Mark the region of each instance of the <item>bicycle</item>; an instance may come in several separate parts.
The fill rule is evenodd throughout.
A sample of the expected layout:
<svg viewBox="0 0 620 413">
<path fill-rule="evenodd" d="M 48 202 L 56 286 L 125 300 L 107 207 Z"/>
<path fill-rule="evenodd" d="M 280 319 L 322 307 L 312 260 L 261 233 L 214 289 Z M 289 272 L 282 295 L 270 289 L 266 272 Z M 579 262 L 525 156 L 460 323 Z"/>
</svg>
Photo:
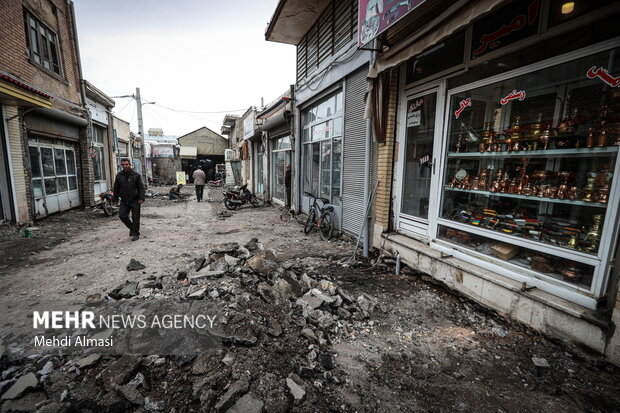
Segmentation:
<svg viewBox="0 0 620 413">
<path fill-rule="evenodd" d="M 324 198 L 318 198 L 311 194 L 306 192 L 305 194 L 313 199 L 312 205 L 307 218 L 304 228 L 304 233 L 309 234 L 315 227 L 319 228 L 320 235 L 322 240 L 327 241 L 332 237 L 334 229 L 334 207 L 329 204 L 331 200 Z M 321 201 L 324 206 L 320 207 L 317 201 Z M 319 217 L 317 221 L 317 216 Z"/>
</svg>

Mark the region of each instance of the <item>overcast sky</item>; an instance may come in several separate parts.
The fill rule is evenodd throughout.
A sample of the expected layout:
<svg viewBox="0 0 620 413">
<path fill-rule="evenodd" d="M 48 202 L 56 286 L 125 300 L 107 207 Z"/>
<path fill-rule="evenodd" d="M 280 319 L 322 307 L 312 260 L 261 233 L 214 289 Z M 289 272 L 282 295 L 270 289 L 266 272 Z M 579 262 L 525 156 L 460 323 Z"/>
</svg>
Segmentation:
<svg viewBox="0 0 620 413">
<path fill-rule="evenodd" d="M 205 125 L 219 134 L 224 113 L 186 113 L 180 111 L 203 112 L 223 112 L 241 115 L 249 106 L 260 106 L 262 96 L 266 104 L 278 97 L 295 81 L 295 46 L 265 41 L 264 32 L 277 4 L 277 0 L 248 0 L 226 1 L 204 0 L 74 0 L 84 78 L 110 96 L 131 95 L 140 86 L 143 102 L 153 101 L 157 103 L 143 105 L 144 128 L 162 128 L 166 135 L 184 135 Z M 114 114 L 131 123 L 131 131 L 138 132 L 135 101 L 128 99 L 116 99 Z"/>
</svg>

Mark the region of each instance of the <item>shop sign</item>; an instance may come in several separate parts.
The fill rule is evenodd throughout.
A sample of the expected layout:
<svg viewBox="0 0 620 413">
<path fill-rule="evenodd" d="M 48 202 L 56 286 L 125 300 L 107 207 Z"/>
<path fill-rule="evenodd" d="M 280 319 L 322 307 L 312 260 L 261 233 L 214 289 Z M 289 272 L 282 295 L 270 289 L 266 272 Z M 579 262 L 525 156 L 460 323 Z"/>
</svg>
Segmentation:
<svg viewBox="0 0 620 413">
<path fill-rule="evenodd" d="M 602 67 L 597 68 L 596 66 L 592 66 L 587 72 L 586 76 L 590 79 L 599 78 L 605 83 L 611 87 L 616 87 L 620 86 L 620 77 L 614 77 L 610 75 L 607 69 Z"/>
<path fill-rule="evenodd" d="M 526 96 L 526 92 L 523 90 L 519 91 L 513 90 L 512 92 L 507 95 L 507 96 L 500 99 L 500 101 L 501 105 L 505 105 L 511 101 L 516 99 L 517 100 L 522 101 L 524 100 Z"/>
<path fill-rule="evenodd" d="M 359 0 L 358 5 L 358 46 L 361 47 L 368 43 L 403 17 L 426 1 L 426 0 L 389 1 L 381 0 Z"/>
<path fill-rule="evenodd" d="M 406 127 L 415 127 L 421 125 L 422 115 L 422 108 L 424 101 L 423 99 L 418 99 L 418 100 L 409 104 L 408 109 L 407 118 L 407 122 Z"/>
<path fill-rule="evenodd" d="M 455 117 L 457 120 L 462 112 L 463 112 L 465 108 L 470 106 L 472 105 L 471 100 L 471 98 L 467 98 L 465 99 L 460 101 L 459 104 L 460 107 L 453 113 L 455 113 Z"/>
<path fill-rule="evenodd" d="M 515 43 L 538 32 L 539 12 L 540 9 L 539 0 L 533 0 L 523 1 L 514 2 L 474 24 L 473 31 L 472 58 L 477 58 L 485 54 L 507 45 Z"/>
<path fill-rule="evenodd" d="M 167 157 L 174 158 L 174 151 L 173 147 L 163 147 L 153 146 L 152 149 L 152 157 Z"/>
</svg>

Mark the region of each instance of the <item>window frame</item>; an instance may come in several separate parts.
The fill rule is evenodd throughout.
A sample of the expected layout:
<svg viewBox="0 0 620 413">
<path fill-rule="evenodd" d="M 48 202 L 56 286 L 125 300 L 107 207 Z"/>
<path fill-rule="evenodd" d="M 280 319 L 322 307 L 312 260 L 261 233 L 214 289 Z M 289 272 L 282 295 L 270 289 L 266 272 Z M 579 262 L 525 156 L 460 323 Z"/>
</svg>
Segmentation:
<svg viewBox="0 0 620 413">
<path fill-rule="evenodd" d="M 33 13 L 26 9 L 24 13 L 25 35 L 26 39 L 28 60 L 39 68 L 52 75 L 60 78 L 64 78 L 64 74 L 58 36 L 54 31 L 40 21 Z"/>
</svg>

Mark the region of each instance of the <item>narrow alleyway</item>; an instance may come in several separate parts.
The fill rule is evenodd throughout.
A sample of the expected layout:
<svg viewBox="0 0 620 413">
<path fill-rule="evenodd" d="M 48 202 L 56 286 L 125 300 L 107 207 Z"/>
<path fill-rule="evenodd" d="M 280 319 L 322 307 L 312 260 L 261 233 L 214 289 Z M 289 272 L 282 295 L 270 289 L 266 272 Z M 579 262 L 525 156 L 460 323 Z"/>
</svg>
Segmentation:
<svg viewBox="0 0 620 413">
<path fill-rule="evenodd" d="M 14 347 L 0 358 L 2 411 L 66 412 L 71 411 L 190 411 L 273 412 L 282 411 L 421 412 L 466 411 L 495 412 L 620 412 L 620 370 L 590 354 L 540 336 L 430 282 L 430 278 L 406 269 L 397 277 L 389 260 L 370 269 L 370 263 L 346 264 L 354 245 L 344 240 L 321 241 L 317 233 L 304 235 L 298 222 L 280 208 L 267 206 L 256 209 L 245 207 L 229 214 L 218 200 L 222 191 L 209 189 L 204 203 L 148 199 L 143 208 L 142 239 L 133 243 L 117 217 L 105 218 L 99 210 L 71 211 L 42 220 L 30 239 L 20 234 L 4 234 L 0 244 L 1 298 L 30 300 L 48 299 L 107 300 L 127 281 L 139 283 L 139 293 L 130 300 L 182 298 L 202 290 L 201 299 L 214 301 L 229 313 L 227 331 L 236 330 L 233 342 L 225 340 L 218 354 L 191 357 L 125 356 L 40 356 L 18 357 Z M 217 248 L 228 250 L 230 263 L 221 278 L 186 282 L 205 270 L 196 270 L 196 260 Z M 275 267 L 266 270 L 249 264 L 243 245 L 256 257 L 271 249 L 275 252 Z M 132 258 L 146 265 L 142 271 L 128 271 L 126 267 Z M 158 288 L 146 287 L 152 280 L 162 283 Z"/>
</svg>

